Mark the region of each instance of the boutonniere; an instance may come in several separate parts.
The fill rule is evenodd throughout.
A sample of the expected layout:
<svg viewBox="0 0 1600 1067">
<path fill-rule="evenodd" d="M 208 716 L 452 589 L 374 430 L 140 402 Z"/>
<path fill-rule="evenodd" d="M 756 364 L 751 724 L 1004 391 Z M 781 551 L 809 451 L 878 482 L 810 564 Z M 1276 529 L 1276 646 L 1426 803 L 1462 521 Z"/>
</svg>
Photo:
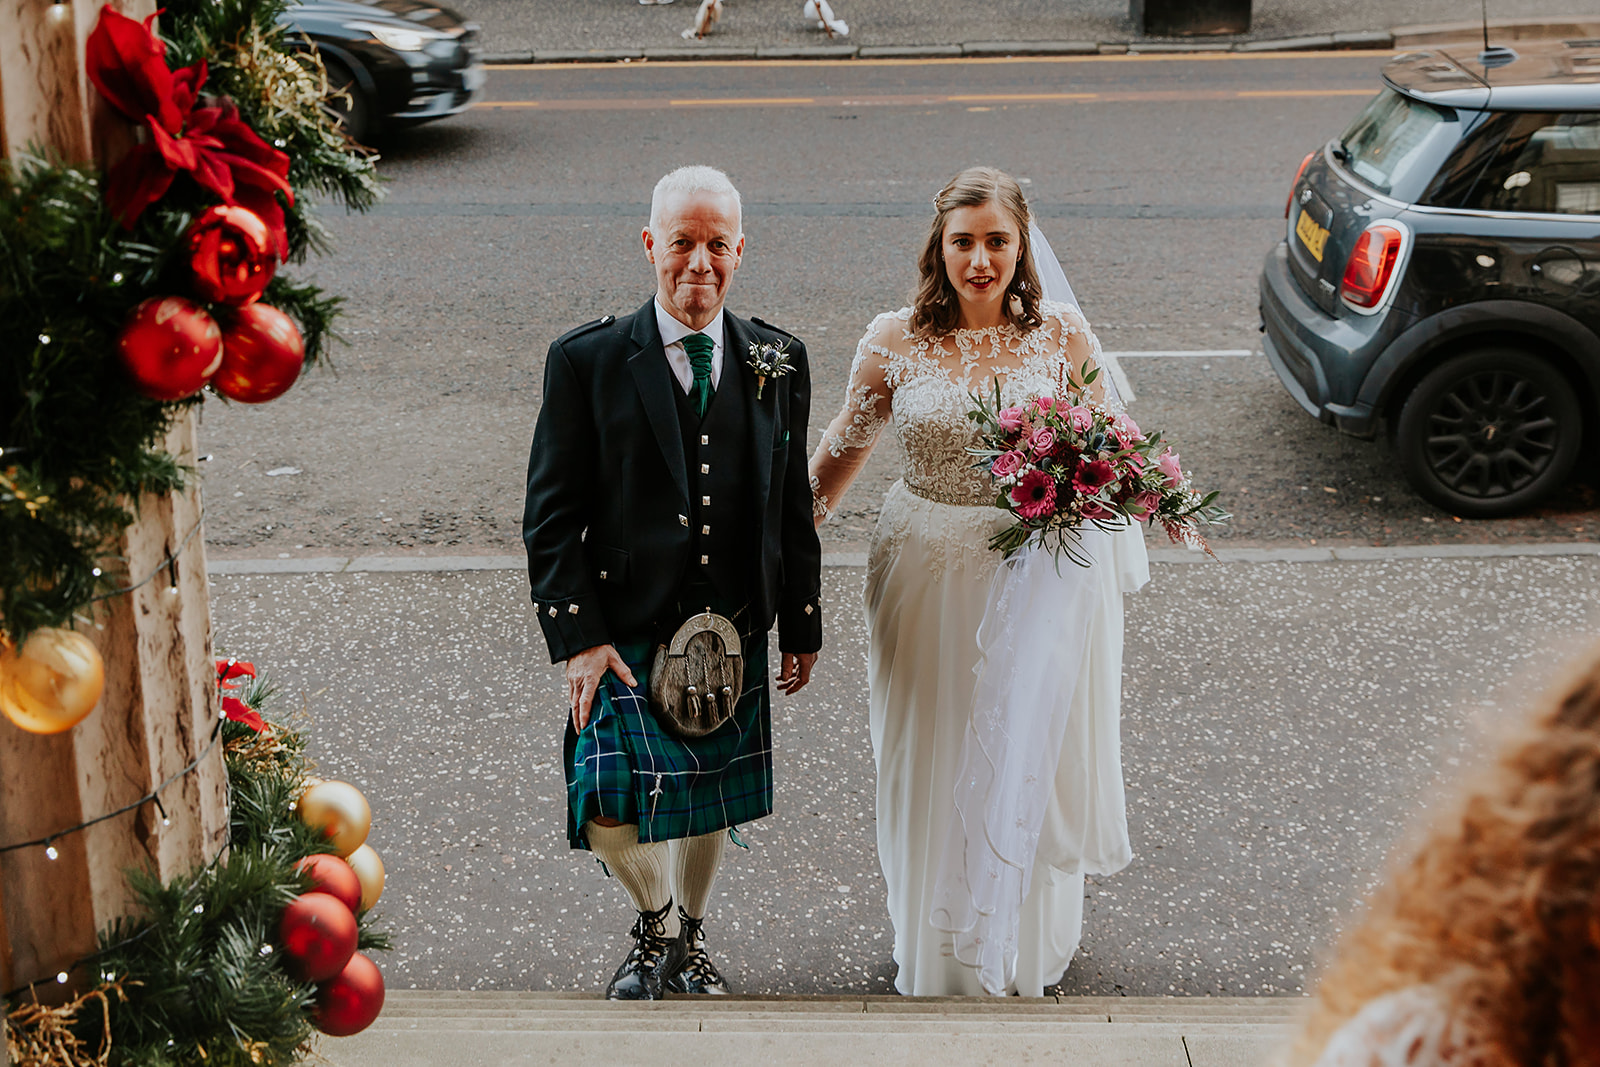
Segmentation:
<svg viewBox="0 0 1600 1067">
<path fill-rule="evenodd" d="M 761 400 L 763 390 L 768 378 L 776 378 L 784 376 L 792 372 L 794 367 L 785 344 L 752 342 L 749 346 L 750 357 L 746 363 L 755 372 L 757 379 L 757 399 Z"/>
</svg>

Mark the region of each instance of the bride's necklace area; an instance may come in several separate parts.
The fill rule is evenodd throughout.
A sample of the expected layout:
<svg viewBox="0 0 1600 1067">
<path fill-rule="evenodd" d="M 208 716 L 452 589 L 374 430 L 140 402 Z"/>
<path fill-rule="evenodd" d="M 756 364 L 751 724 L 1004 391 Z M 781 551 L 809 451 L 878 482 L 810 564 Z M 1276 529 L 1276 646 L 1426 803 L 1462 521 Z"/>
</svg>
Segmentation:
<svg viewBox="0 0 1600 1067">
<path fill-rule="evenodd" d="M 1002 355 L 1013 355 L 1005 343 L 1007 335 L 1016 333 L 1014 327 L 1008 323 L 993 326 L 973 328 L 957 327 L 950 336 L 956 346 L 956 353 L 950 353 L 942 345 L 938 346 L 946 353 L 955 355 L 964 374 L 971 371 L 982 361 L 994 361 Z"/>
</svg>

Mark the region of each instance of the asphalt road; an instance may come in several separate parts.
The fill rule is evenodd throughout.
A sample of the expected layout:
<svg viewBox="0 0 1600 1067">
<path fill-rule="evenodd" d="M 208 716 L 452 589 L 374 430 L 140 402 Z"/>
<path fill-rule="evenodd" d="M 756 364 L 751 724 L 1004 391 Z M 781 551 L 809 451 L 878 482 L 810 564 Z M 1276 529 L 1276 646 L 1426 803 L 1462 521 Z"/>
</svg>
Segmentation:
<svg viewBox="0 0 1600 1067">
<path fill-rule="evenodd" d="M 875 313 L 904 304 L 932 193 L 961 165 L 992 162 L 1020 177 L 1106 349 L 1258 350 L 1256 279 L 1261 259 L 1282 233 L 1284 192 L 1303 153 L 1343 126 L 1373 89 L 1381 56 L 1326 56 L 935 62 L 644 65 L 493 70 L 484 106 L 384 145 L 388 200 L 366 217 L 326 212 L 336 252 L 300 270 L 349 300 L 335 372 L 316 370 L 284 398 L 256 409 L 208 402 L 204 414 L 208 540 L 215 556 L 325 555 L 329 552 L 517 552 L 525 453 L 538 407 L 544 348 L 574 325 L 641 306 L 654 288 L 638 239 L 653 181 L 670 167 L 697 160 L 725 167 L 745 194 L 747 251 L 728 306 L 782 325 L 808 341 L 814 376 L 813 442 L 841 401 L 856 340 Z M 1597 528 L 1594 485 L 1577 483 L 1542 510 L 1510 521 L 1456 522 L 1416 499 L 1399 479 L 1385 445 L 1343 438 L 1300 412 L 1260 356 L 1127 359 L 1140 424 L 1165 430 L 1203 486 L 1219 488 L 1235 517 L 1221 544 L 1365 544 L 1592 539 Z M 860 551 L 897 462 L 892 445 L 881 448 L 826 535 L 830 550 Z"/>
<path fill-rule="evenodd" d="M 1061 987 L 1074 995 L 1282 995 L 1299 993 L 1385 867 L 1389 848 L 1477 753 L 1571 650 L 1600 637 L 1600 556 L 1306 563 L 1157 563 L 1149 586 L 1128 598 L 1123 738 L 1134 863 L 1116 876 L 1089 880 L 1083 947 Z M 529 620 L 525 578 L 516 571 L 416 574 L 214 575 L 218 642 L 273 674 L 284 710 L 305 708 L 317 773 L 357 783 L 374 807 L 372 842 L 389 869 L 382 911 L 398 947 L 380 960 L 391 987 L 599 990 L 624 953 L 632 915 L 621 890 L 588 855 L 566 848 L 561 760 L 562 684 Z M 813 684 L 793 698 L 774 698 L 776 814 L 741 829 L 751 850 L 729 849 L 709 915 L 708 935 L 730 983 L 745 993 L 890 993 L 891 939 L 875 845 L 872 753 L 866 727 L 862 567 L 824 569 L 825 648 Z"/>
</svg>

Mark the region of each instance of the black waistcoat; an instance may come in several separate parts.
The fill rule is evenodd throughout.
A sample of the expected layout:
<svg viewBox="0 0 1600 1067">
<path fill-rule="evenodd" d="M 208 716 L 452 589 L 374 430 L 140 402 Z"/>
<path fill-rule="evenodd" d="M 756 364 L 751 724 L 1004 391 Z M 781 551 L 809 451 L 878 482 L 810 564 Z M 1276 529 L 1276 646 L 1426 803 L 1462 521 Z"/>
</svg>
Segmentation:
<svg viewBox="0 0 1600 1067">
<path fill-rule="evenodd" d="M 754 513 L 748 407 L 744 377 L 725 351 L 722 378 L 703 419 L 696 416 L 691 398 L 674 384 L 690 495 L 690 555 L 678 597 L 686 611 L 700 610 L 707 606 L 694 601 L 708 585 L 721 595 L 723 610 L 732 611 L 748 603 L 751 571 L 749 555 L 749 523 Z"/>
</svg>

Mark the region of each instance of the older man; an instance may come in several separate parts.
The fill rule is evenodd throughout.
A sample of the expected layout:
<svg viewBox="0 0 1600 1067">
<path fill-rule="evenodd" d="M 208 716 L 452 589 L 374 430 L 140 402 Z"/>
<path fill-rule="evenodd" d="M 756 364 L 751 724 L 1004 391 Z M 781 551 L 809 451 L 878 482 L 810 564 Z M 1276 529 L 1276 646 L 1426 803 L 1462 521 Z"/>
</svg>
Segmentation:
<svg viewBox="0 0 1600 1067">
<path fill-rule="evenodd" d="M 821 641 L 820 554 L 806 464 L 809 376 L 804 345 L 780 329 L 724 312 L 724 300 L 744 251 L 739 193 L 720 170 L 686 166 L 663 177 L 656 187 L 642 245 L 658 281 L 655 298 L 630 315 L 603 318 L 564 335 L 550 346 L 529 468 L 524 525 L 534 608 L 555 662 L 565 661 L 570 710 L 565 739 L 569 843 L 592 850 L 627 890 L 638 913 L 631 949 L 606 988 L 610 999 L 657 999 L 664 988 L 683 993 L 727 993 L 726 984 L 707 954 L 702 927 L 726 833 L 773 810 L 767 641 L 775 621 L 779 631 L 779 689 L 792 694 L 807 684 Z M 647 696 L 652 655 L 686 623 L 716 615 L 731 622 L 744 663 L 742 693 L 727 695 L 720 727 L 691 737 Z"/>
</svg>

